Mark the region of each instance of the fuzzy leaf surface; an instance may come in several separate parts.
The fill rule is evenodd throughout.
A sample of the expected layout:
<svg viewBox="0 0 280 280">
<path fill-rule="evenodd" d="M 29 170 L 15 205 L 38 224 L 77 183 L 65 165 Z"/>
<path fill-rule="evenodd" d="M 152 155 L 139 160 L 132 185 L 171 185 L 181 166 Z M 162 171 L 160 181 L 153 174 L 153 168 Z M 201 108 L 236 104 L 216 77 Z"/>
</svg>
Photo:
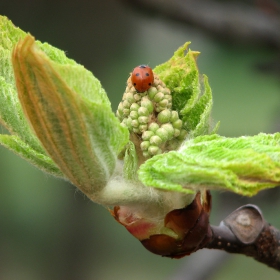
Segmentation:
<svg viewBox="0 0 280 280">
<path fill-rule="evenodd" d="M 23 31 L 13 25 L 6 17 L 0 16 L 0 109 L 0 122 L 7 128 L 10 133 L 18 136 L 32 148 L 37 152 L 44 154 L 45 152 L 38 140 L 32 131 L 23 113 L 20 103 L 18 99 L 11 59 L 12 50 L 16 43 L 26 35 Z"/>
<path fill-rule="evenodd" d="M 175 52 L 172 58 L 166 62 L 156 67 L 154 71 L 164 82 L 171 91 L 172 97 L 172 109 L 177 111 L 183 122 L 183 127 L 194 137 L 205 134 L 211 133 L 210 120 L 210 115 L 212 107 L 212 93 L 206 76 L 201 76 L 199 73 L 196 62 L 199 52 L 188 49 L 190 42 L 187 42 Z"/>
<path fill-rule="evenodd" d="M 37 136 L 50 156 L 70 181 L 88 195 L 105 186 L 114 171 L 117 156 L 128 141 L 128 130 L 122 127 L 112 112 L 108 98 L 97 79 L 83 67 L 72 63 L 61 63 L 52 61 L 35 43 L 34 38 L 29 35 L 19 42 L 14 49 L 12 58 L 19 98 L 25 114 Z"/>
<path fill-rule="evenodd" d="M 18 137 L 14 135 L 1 135 L 0 133 L 0 143 L 7 148 L 13 152 L 17 154 L 27 161 L 31 163 L 31 164 L 48 173 L 57 177 L 64 177 L 63 173 L 61 171 L 57 166 L 52 160 L 51 158 L 32 149 L 28 144 L 24 142 Z"/>
<path fill-rule="evenodd" d="M 186 192 L 197 191 L 201 189 L 218 189 L 231 191 L 243 195 L 251 196 L 262 190 L 280 185 L 280 134 L 278 133 L 271 135 L 261 134 L 249 137 L 229 138 L 223 137 L 215 134 L 213 135 L 201 136 L 191 140 L 186 141 L 180 150 L 158 155 L 148 160 L 140 167 L 139 173 L 139 178 L 146 186 L 181 192 Z"/>
<path fill-rule="evenodd" d="M 43 148 L 40 142 L 32 130 L 24 114 L 18 98 L 14 75 L 11 58 L 12 51 L 17 42 L 26 36 L 26 33 L 13 25 L 6 17 L 0 16 L 0 109 L 0 123 L 9 131 L 11 135 L 0 135 L 0 144 L 1 144 L 31 163 L 45 172 L 58 177 L 65 177 Z"/>
</svg>

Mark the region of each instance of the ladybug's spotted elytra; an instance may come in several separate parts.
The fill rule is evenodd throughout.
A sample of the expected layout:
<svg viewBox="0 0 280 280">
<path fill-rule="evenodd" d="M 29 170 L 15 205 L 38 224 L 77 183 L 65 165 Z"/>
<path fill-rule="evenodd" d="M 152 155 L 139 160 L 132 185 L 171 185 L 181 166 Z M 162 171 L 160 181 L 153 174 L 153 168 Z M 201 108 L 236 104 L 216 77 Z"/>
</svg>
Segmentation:
<svg viewBox="0 0 280 280">
<path fill-rule="evenodd" d="M 132 83 L 136 90 L 136 91 L 141 93 L 146 91 L 150 88 L 154 81 L 154 77 L 153 72 L 151 68 L 145 65 L 141 65 L 134 68 L 134 69 L 131 75 L 131 79 Z"/>
</svg>

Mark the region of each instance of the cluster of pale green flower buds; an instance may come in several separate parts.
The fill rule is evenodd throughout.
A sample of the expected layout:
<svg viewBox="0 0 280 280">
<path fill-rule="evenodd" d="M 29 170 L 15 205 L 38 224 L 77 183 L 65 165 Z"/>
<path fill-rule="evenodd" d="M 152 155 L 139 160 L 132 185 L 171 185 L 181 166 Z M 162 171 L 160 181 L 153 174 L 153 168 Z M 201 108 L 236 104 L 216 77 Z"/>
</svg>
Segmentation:
<svg viewBox="0 0 280 280">
<path fill-rule="evenodd" d="M 186 136 L 187 132 L 182 127 L 182 121 L 179 117 L 178 112 L 172 109 L 172 97 L 170 91 L 166 86 L 155 73 L 154 76 L 154 81 L 151 87 L 146 91 L 141 93 L 136 91 L 131 81 L 130 77 L 128 77 L 126 90 L 120 103 L 116 114 L 122 124 L 128 128 L 130 132 L 134 132 L 143 138 L 140 147 L 143 152 L 144 157 L 148 158 L 154 155 L 159 154 L 167 150 L 176 148 Z"/>
</svg>

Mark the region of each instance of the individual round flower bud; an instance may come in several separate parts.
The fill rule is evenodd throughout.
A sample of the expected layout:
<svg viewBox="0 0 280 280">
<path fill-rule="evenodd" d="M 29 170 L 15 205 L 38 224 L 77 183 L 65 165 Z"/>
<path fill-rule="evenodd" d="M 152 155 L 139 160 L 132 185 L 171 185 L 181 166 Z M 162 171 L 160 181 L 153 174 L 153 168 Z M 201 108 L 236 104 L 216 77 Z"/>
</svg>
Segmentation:
<svg viewBox="0 0 280 280">
<path fill-rule="evenodd" d="M 170 120 L 172 123 L 179 119 L 179 116 L 177 111 L 173 110 L 171 113 L 171 119 Z"/>
<path fill-rule="evenodd" d="M 159 128 L 156 132 L 156 136 L 157 135 L 161 138 L 163 142 L 165 142 L 169 139 L 169 135 L 168 131 L 163 128 Z"/>
<path fill-rule="evenodd" d="M 155 109 L 155 111 L 159 113 L 160 112 L 165 109 L 167 108 L 163 107 L 158 107 L 158 105 Z"/>
<path fill-rule="evenodd" d="M 153 84 L 157 87 L 159 84 L 159 79 L 155 79 Z"/>
<path fill-rule="evenodd" d="M 150 140 L 150 144 L 157 146 L 161 145 L 163 141 L 162 140 L 159 136 L 155 135 L 151 137 Z"/>
<path fill-rule="evenodd" d="M 159 148 L 157 152 L 157 156 L 159 154 L 162 154 L 162 150 Z"/>
<path fill-rule="evenodd" d="M 126 127 L 127 125 L 127 118 L 124 118 L 122 121 L 122 122 Z"/>
<path fill-rule="evenodd" d="M 159 125 L 156 123 L 151 123 L 148 128 L 148 130 L 154 132 L 154 133 L 159 129 Z"/>
<path fill-rule="evenodd" d="M 148 91 L 148 95 L 150 99 L 153 99 L 154 97 L 157 93 L 157 89 L 154 87 L 150 87 Z"/>
<path fill-rule="evenodd" d="M 145 158 L 149 158 L 150 156 L 149 152 L 147 151 L 143 151 L 143 155 Z"/>
<path fill-rule="evenodd" d="M 139 127 L 139 123 L 138 120 L 132 120 L 131 125 L 133 126 L 131 127 L 138 128 Z"/>
<path fill-rule="evenodd" d="M 140 107 L 137 103 L 133 103 L 130 107 L 130 111 L 138 111 L 138 110 Z"/>
<path fill-rule="evenodd" d="M 123 119 L 123 110 L 118 109 L 116 113 L 117 117 L 121 120 Z"/>
<path fill-rule="evenodd" d="M 150 142 L 148 141 L 143 141 L 140 145 L 141 150 L 144 151 L 148 150 L 149 146 L 150 146 Z"/>
<path fill-rule="evenodd" d="M 137 111 L 130 111 L 130 115 L 129 116 L 133 119 L 137 119 L 138 117 L 139 116 Z"/>
<path fill-rule="evenodd" d="M 151 145 L 150 147 L 149 145 L 148 151 L 150 155 L 156 155 L 158 153 L 159 149 L 159 147 Z"/>
<path fill-rule="evenodd" d="M 162 86 L 161 82 L 159 81 L 157 88 L 158 91 L 162 92 L 164 89 Z"/>
<path fill-rule="evenodd" d="M 158 92 L 154 97 L 155 98 L 153 98 L 155 102 L 159 102 L 158 103 L 164 99 L 164 94 L 162 92 Z"/>
<path fill-rule="evenodd" d="M 161 107 L 166 107 L 168 104 L 169 103 L 167 99 L 164 99 L 160 101 L 159 104 Z"/>
<path fill-rule="evenodd" d="M 149 114 L 149 113 L 148 109 L 144 107 L 140 107 L 138 110 L 139 117 L 140 116 L 148 116 Z"/>
<path fill-rule="evenodd" d="M 168 139 L 172 139 L 174 136 L 174 130 L 173 126 L 169 123 L 165 124 L 164 124 L 160 127 L 166 130 L 168 134 L 169 138 L 168 136 Z"/>
<path fill-rule="evenodd" d="M 135 133 L 140 134 L 140 132 L 139 128 L 134 128 L 131 130 Z"/>
<path fill-rule="evenodd" d="M 141 95 L 137 93 L 135 95 L 134 93 L 134 98 L 136 102 L 140 101 L 141 99 Z"/>
<path fill-rule="evenodd" d="M 129 109 L 123 109 L 123 117 L 128 116 L 129 115 L 130 111 Z"/>
<path fill-rule="evenodd" d="M 120 102 L 118 106 L 118 111 L 122 111 L 123 109 L 123 102 Z"/>
<path fill-rule="evenodd" d="M 179 119 L 173 122 L 172 123 L 173 127 L 180 130 L 182 127 L 182 120 Z"/>
<path fill-rule="evenodd" d="M 142 135 L 142 139 L 145 140 L 149 140 L 154 134 L 154 132 L 152 131 L 146 130 L 148 131 L 145 131 Z"/>
<path fill-rule="evenodd" d="M 179 140 L 184 140 L 185 139 L 187 135 L 187 131 L 183 129 L 180 131 L 180 135 L 178 137 Z"/>
<path fill-rule="evenodd" d="M 142 133 L 147 130 L 147 126 L 148 127 L 146 124 L 143 124 L 139 125 L 139 131 Z"/>
<path fill-rule="evenodd" d="M 124 100 L 123 103 L 123 108 L 127 108 L 126 109 L 130 108 L 131 104 L 131 103 L 126 100 Z"/>
<path fill-rule="evenodd" d="M 135 102 L 133 93 L 131 92 L 127 92 L 125 96 L 125 100 L 127 100 L 130 104 L 134 102 Z"/>
<path fill-rule="evenodd" d="M 160 123 L 167 123 L 169 122 L 171 117 L 171 113 L 170 110 L 166 109 L 162 111 L 158 114 L 157 118 Z"/>
<path fill-rule="evenodd" d="M 170 90 L 167 88 L 165 84 L 164 83 L 164 87 L 162 91 L 165 95 L 167 95 L 172 96 L 170 94 Z"/>
<path fill-rule="evenodd" d="M 123 123 L 121 121 L 120 125 L 123 127 L 127 128 L 127 126 Z"/>
<path fill-rule="evenodd" d="M 141 102 L 141 107 L 145 107 L 148 111 L 150 113 L 152 113 L 154 108 L 153 107 L 153 103 L 147 98 L 143 98 Z"/>
<path fill-rule="evenodd" d="M 132 120 L 131 117 L 128 117 L 126 123 L 127 128 L 130 130 L 132 130 L 132 125 L 131 124 Z"/>
<path fill-rule="evenodd" d="M 148 117 L 144 116 L 140 116 L 138 119 L 139 123 L 142 124 L 147 124 L 148 122 Z"/>
<path fill-rule="evenodd" d="M 180 130 L 175 128 L 174 131 L 174 137 L 178 137 L 180 134 Z"/>
<path fill-rule="evenodd" d="M 172 96 L 168 94 L 165 94 L 164 97 L 164 99 L 168 100 L 169 104 L 172 100 Z"/>
</svg>

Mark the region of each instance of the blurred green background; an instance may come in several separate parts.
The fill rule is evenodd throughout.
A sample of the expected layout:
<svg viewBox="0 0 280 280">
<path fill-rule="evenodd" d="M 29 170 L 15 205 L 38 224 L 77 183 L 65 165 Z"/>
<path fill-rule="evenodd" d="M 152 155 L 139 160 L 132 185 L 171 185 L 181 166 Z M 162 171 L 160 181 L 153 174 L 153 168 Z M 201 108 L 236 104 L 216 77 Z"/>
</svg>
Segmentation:
<svg viewBox="0 0 280 280">
<path fill-rule="evenodd" d="M 186 41 L 192 41 L 191 49 L 202 52 L 198 60 L 200 70 L 208 76 L 214 97 L 213 119 L 221 122 L 219 133 L 226 136 L 252 135 L 262 132 L 271 133 L 279 130 L 280 84 L 276 76 L 268 75 L 256 70 L 256 64 L 273 60 L 277 52 L 264 47 L 238 45 L 214 39 L 208 34 L 193 27 L 135 12 L 117 1 L 111 0 L 101 1 L 77 0 L 71 1 L 21 0 L 1 0 L 0 5 L 0 14 L 7 16 L 20 28 L 33 34 L 38 40 L 47 42 L 66 51 L 67 55 L 91 70 L 101 82 L 108 94 L 115 110 L 125 88 L 125 83 L 130 71 L 138 64 L 148 64 L 153 67 L 169 59 L 175 50 Z M 236 279 L 243 280 L 280 279 L 280 274 L 275 271 L 244 256 L 226 254 L 222 252 L 203 250 L 180 260 L 173 260 L 153 255 L 144 249 L 141 244 L 113 219 L 106 209 L 91 202 L 70 184 L 47 176 L 0 146 L 0 280 L 96 279 L 107 280 L 116 279 L 151 280 L 208 279 L 213 280 Z M 238 206 L 248 203 L 257 203 L 262 209 L 267 220 L 280 228 L 278 213 L 280 198 L 278 189 L 262 193 L 255 198 L 249 199 L 225 193 L 214 193 L 212 223 L 216 224 Z"/>
</svg>

